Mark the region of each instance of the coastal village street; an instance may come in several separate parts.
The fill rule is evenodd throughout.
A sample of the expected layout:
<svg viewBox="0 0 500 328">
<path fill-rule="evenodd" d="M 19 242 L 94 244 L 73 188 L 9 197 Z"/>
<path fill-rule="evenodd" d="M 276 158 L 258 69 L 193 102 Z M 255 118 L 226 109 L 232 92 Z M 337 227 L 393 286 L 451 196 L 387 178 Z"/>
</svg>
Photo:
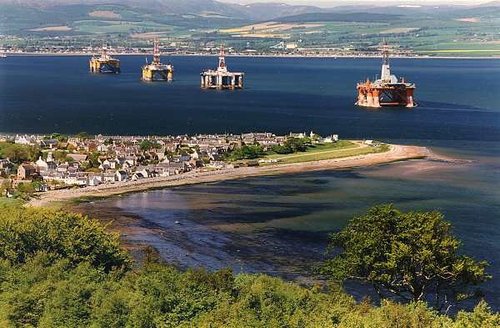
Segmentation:
<svg viewBox="0 0 500 328">
<path fill-rule="evenodd" d="M 238 135 L 209 135 L 166 137 L 88 136 L 69 137 L 59 136 L 29 136 L 25 135 L 5 136 L 0 140 L 3 144 L 34 148 L 39 154 L 37 161 L 24 161 L 16 165 L 8 158 L 0 159 L 0 172 L 3 178 L 3 195 L 10 198 L 27 196 L 22 193 L 30 185 L 32 192 L 29 196 L 32 204 L 39 205 L 51 202 L 86 197 L 100 197 L 156 188 L 240 178 L 261 175 L 343 168 L 377 164 L 412 158 L 422 158 L 430 155 L 425 148 L 393 145 L 383 152 L 372 140 L 355 142 L 339 141 L 337 135 L 323 137 L 310 133 L 293 133 L 282 137 L 271 133 L 250 133 Z M 284 155 L 274 154 L 272 149 L 278 150 L 292 140 L 308 143 L 308 150 Z M 262 152 L 259 156 L 249 155 L 235 158 L 233 154 L 244 149 L 249 151 L 255 148 Z"/>
<path fill-rule="evenodd" d="M 277 136 L 271 133 L 248 133 L 239 135 L 213 135 L 150 137 L 120 136 L 92 136 L 84 135 L 68 137 L 55 134 L 51 136 L 31 135 L 0 136 L 0 142 L 4 151 L 0 153 L 0 174 L 3 179 L 3 196 L 14 197 L 16 190 L 23 190 L 19 186 L 32 185 L 36 192 L 74 188 L 96 187 L 102 185 L 117 185 L 145 180 L 174 177 L 194 171 L 198 172 L 230 169 L 242 165 L 259 165 L 257 161 L 236 161 L 227 157 L 232 151 L 246 145 L 259 145 L 262 152 L 267 151 L 274 147 L 283 145 L 288 138 L 306 139 L 306 133 L 291 134 L 287 136 Z M 322 138 L 315 136 L 314 143 L 332 143 L 338 140 L 337 136 Z M 249 158 L 255 157 L 251 153 Z"/>
</svg>

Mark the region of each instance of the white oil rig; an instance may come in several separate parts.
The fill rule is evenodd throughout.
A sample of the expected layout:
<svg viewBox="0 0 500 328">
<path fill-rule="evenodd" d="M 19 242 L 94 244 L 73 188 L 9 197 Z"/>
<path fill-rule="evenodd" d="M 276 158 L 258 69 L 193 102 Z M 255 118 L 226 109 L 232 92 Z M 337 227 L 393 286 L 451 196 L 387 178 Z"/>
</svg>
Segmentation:
<svg viewBox="0 0 500 328">
<path fill-rule="evenodd" d="M 244 73 L 240 72 L 229 72 L 225 60 L 225 56 L 224 47 L 222 46 L 220 51 L 218 68 L 215 70 L 210 69 L 205 71 L 201 73 L 201 88 L 206 89 L 243 89 L 243 83 Z"/>
</svg>

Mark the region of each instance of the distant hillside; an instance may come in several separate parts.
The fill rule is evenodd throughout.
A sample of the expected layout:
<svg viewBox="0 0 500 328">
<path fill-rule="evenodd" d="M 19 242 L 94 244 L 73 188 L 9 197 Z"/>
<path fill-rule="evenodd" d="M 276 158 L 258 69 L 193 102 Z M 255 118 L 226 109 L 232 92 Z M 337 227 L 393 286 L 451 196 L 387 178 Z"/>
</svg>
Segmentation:
<svg viewBox="0 0 500 328">
<path fill-rule="evenodd" d="M 212 0 L 46 0 L 42 1 L 38 0 L 0 0 L 0 4 L 15 6 L 27 9 L 44 9 L 58 7 L 67 7 L 73 5 L 80 5 L 87 6 L 108 4 L 124 6 L 136 9 L 145 10 L 154 10 L 158 14 L 193 14 L 198 15 L 213 14 L 237 19 L 264 20 L 284 16 L 313 12 L 319 12 L 323 10 L 313 6 L 296 6 L 279 3 L 259 3 L 246 5 L 230 4 Z"/>
<path fill-rule="evenodd" d="M 300 22 L 343 22 L 390 22 L 399 19 L 401 15 L 386 14 L 382 14 L 362 12 L 356 12 L 352 13 L 309 13 L 278 18 L 276 21 L 283 22 L 295 23 Z"/>
<path fill-rule="evenodd" d="M 20 47 L 34 49 L 42 47 L 85 47 L 97 40 L 105 40 L 115 45 L 142 47 L 153 38 L 160 38 L 178 49 L 193 51 L 210 48 L 215 44 L 224 43 L 236 49 L 245 51 L 249 50 L 265 52 L 272 51 L 289 41 L 291 47 L 300 43 L 300 48 L 371 49 L 384 37 L 402 48 L 426 54 L 481 55 L 500 54 L 500 6 L 498 1 L 478 6 L 438 5 L 403 6 L 361 5 L 340 6 L 332 8 L 320 8 L 312 6 L 298 6 L 279 3 L 230 4 L 216 0 L 0 0 L 0 47 Z"/>
<path fill-rule="evenodd" d="M 275 19 L 273 18 L 282 17 L 302 14 L 309 13 L 316 13 L 325 12 L 328 10 L 312 6 L 296 6 L 279 3 L 255 3 L 253 4 L 245 5 L 243 11 L 247 18 L 257 21 Z"/>
</svg>

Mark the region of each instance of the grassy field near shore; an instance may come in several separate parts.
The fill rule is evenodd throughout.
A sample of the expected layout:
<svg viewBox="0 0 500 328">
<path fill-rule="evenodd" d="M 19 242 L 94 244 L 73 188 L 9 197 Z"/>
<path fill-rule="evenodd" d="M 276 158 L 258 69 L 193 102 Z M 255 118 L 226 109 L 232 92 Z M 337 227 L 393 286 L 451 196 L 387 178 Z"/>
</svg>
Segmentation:
<svg viewBox="0 0 500 328">
<path fill-rule="evenodd" d="M 266 163 L 262 163 L 262 165 L 269 165 L 276 161 L 281 164 L 287 164 L 308 162 L 315 161 L 332 159 L 377 153 L 383 152 L 389 150 L 389 146 L 384 144 L 370 146 L 358 141 L 342 140 L 336 143 L 322 144 L 315 145 L 314 147 L 309 147 L 306 152 L 302 152 L 285 155 L 277 154 L 268 155 L 262 160 L 270 162 Z"/>
</svg>

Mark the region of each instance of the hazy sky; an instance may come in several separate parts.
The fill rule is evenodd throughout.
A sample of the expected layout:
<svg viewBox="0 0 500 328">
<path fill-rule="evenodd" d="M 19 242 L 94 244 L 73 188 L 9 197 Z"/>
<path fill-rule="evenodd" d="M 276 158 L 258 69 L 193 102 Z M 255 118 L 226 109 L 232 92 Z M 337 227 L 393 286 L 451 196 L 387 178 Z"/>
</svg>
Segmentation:
<svg viewBox="0 0 500 328">
<path fill-rule="evenodd" d="M 358 0 L 360 1 L 352 0 L 220 0 L 218 1 L 238 3 L 242 4 L 260 2 L 279 2 L 292 4 L 311 5 L 326 7 L 336 6 L 345 4 L 366 3 L 371 3 L 379 5 L 390 4 L 412 4 L 416 5 L 429 4 L 478 4 L 490 2 L 493 0 Z"/>
</svg>

